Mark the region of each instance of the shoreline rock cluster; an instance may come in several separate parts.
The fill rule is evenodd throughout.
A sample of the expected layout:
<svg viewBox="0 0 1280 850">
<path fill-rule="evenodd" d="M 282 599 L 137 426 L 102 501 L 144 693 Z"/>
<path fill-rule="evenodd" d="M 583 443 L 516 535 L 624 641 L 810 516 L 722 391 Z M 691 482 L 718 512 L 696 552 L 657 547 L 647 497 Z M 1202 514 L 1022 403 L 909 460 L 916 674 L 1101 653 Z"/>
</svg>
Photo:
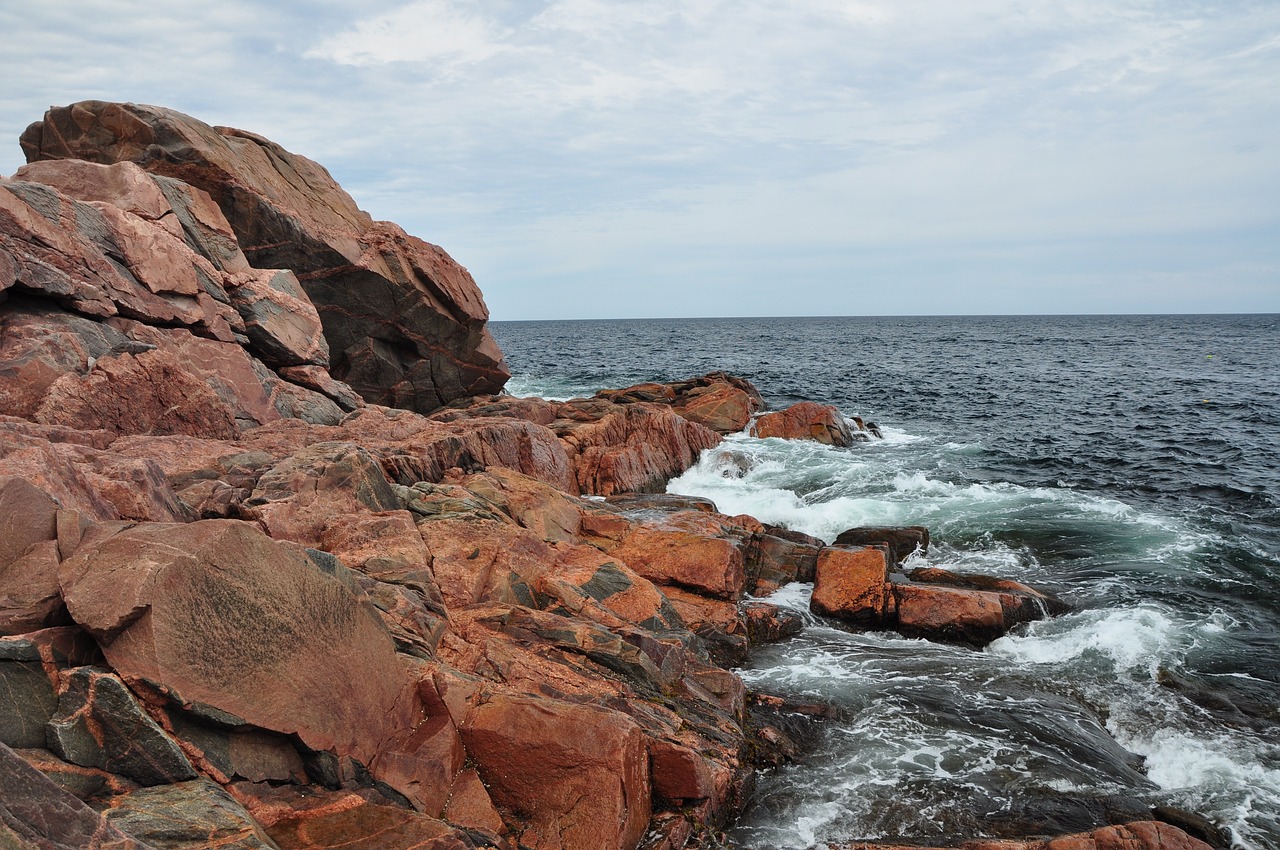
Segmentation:
<svg viewBox="0 0 1280 850">
<path fill-rule="evenodd" d="M 708 847 L 749 795 L 754 768 L 797 753 L 785 717 L 816 710 L 749 693 L 731 669 L 756 644 L 795 634 L 799 620 L 757 598 L 792 580 L 815 581 L 815 610 L 855 623 L 977 644 L 1051 606 L 1036 590 L 928 570 L 897 574 L 902 559 L 928 540 L 919 530 L 864 530 L 831 544 L 658 490 L 729 433 L 766 423 L 758 434 L 848 444 L 875 431 L 816 404 L 768 415 L 751 385 L 722 372 L 671 384 L 647 384 L 565 402 L 496 396 L 507 376 L 478 287 L 443 250 L 367 217 L 320 166 L 265 139 L 155 107 L 87 102 L 52 110 L 21 137 L 30 164 L 0 186 L 0 844 L 20 848 L 528 848 L 550 850 Z M 1205 847 L 1171 826 L 1131 826 L 1122 846 Z M 1098 833 L 1081 847 L 1121 846 Z"/>
</svg>

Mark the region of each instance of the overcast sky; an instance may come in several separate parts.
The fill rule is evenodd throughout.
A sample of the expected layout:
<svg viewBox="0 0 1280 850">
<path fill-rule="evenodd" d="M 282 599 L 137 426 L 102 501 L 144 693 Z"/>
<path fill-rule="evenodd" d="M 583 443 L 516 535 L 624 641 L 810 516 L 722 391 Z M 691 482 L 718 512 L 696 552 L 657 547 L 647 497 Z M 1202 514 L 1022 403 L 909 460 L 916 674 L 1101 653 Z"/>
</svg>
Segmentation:
<svg viewBox="0 0 1280 850">
<path fill-rule="evenodd" d="M 79 0 L 5 1 L 0 8 L 0 175 L 22 164 L 16 137 L 49 106 L 89 99 L 132 101 L 172 107 L 208 122 L 256 131 L 324 164 L 365 209 L 445 248 L 474 273 L 495 319 L 606 317 L 1280 311 L 1280 2 L 943 0 L 648 1 L 644 0 L 387 0 L 299 2 Z"/>
</svg>

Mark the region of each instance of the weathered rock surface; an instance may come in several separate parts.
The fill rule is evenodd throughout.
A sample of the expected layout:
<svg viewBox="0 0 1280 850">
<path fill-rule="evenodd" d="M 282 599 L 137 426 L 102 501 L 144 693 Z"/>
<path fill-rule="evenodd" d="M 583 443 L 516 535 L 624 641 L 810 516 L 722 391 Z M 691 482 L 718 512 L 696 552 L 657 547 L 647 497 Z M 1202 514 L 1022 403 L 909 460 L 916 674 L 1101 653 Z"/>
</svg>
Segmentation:
<svg viewBox="0 0 1280 850">
<path fill-rule="evenodd" d="M 87 101 L 52 109 L 21 136 L 28 162 L 71 158 L 106 164 L 132 161 L 151 173 L 180 180 L 205 192 L 221 208 L 252 266 L 264 269 L 287 269 L 295 273 L 321 318 L 333 360 L 334 376 L 354 387 L 368 401 L 428 411 L 459 397 L 497 391 L 509 376 L 501 354 L 485 326 L 488 316 L 481 294 L 469 274 L 438 247 L 410 236 L 392 223 L 372 221 L 319 165 L 254 134 L 228 128 L 213 128 L 179 112 L 155 107 Z"/>
<path fill-rule="evenodd" d="M 835 407 L 806 401 L 797 403 L 781 411 L 763 414 L 752 423 L 751 434 L 761 438 L 806 439 L 839 447 L 851 446 L 855 441 L 853 433 L 844 418 Z"/>
<path fill-rule="evenodd" d="M 126 835 L 81 801 L 58 786 L 4 745 L 0 743 L 0 786 L 4 793 L 0 795 L 0 846 L 26 849 L 53 850 L 153 850 L 149 846 Z"/>
<path fill-rule="evenodd" d="M 727 434 L 743 430 L 749 424 L 752 415 L 763 407 L 763 401 L 758 391 L 749 382 L 722 372 L 713 372 L 700 377 L 671 383 L 645 383 L 622 389 L 600 391 L 596 396 L 621 404 L 640 402 L 669 404 L 685 418 L 721 434 Z"/>
</svg>

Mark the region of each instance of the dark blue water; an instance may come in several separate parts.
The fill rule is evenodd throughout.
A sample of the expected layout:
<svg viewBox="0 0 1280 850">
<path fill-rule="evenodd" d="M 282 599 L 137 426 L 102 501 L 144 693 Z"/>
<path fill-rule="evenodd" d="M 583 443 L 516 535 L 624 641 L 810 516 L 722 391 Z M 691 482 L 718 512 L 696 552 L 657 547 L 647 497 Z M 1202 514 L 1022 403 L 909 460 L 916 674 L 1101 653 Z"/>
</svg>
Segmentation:
<svg viewBox="0 0 1280 850">
<path fill-rule="evenodd" d="M 845 527 L 870 523 L 926 524 L 935 534 L 932 564 L 1019 578 L 1057 591 L 1076 607 L 1075 613 L 1007 637 L 978 654 L 883 634 L 851 635 L 815 621 L 798 640 L 762 652 L 743 673 L 753 687 L 829 699 L 843 710 L 817 754 L 765 778 L 734 836 L 746 845 L 800 847 L 819 841 L 892 838 L 935 840 L 1008 831 L 1019 813 L 1087 806 L 1107 795 L 1197 810 L 1229 829 L 1239 847 L 1280 848 L 1280 315 L 1241 316 L 847 318 L 493 323 L 514 375 L 510 392 L 566 397 L 645 380 L 674 380 L 720 368 L 750 379 L 774 408 L 809 398 L 880 423 L 888 439 L 845 449 L 734 436 L 670 486 L 673 491 L 710 496 L 728 513 L 744 512 L 830 539 Z M 776 601 L 805 610 L 807 587 L 786 588 Z M 728 450 L 753 462 L 745 477 L 724 458 Z"/>
</svg>

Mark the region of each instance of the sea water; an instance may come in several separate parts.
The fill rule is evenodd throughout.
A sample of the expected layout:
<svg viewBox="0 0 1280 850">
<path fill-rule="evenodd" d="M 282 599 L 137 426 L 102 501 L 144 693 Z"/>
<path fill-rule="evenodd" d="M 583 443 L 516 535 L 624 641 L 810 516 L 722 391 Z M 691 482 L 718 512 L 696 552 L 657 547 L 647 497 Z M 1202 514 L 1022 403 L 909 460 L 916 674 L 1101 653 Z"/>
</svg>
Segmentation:
<svg viewBox="0 0 1280 850">
<path fill-rule="evenodd" d="M 842 529 L 862 525 L 927 525 L 935 543 L 920 563 L 1017 579 L 1054 592 L 1073 606 L 1068 614 L 1022 627 L 980 651 L 908 639 L 891 632 L 850 632 L 807 615 L 809 585 L 791 584 L 768 599 L 807 616 L 801 636 L 757 651 L 741 673 L 752 689 L 833 703 L 839 710 L 810 756 L 763 775 L 732 837 L 746 847 L 802 848 L 826 841 L 907 839 L 934 842 L 1019 832 L 1019 821 L 1070 828 L 1109 808 L 1170 805 L 1200 813 L 1228 830 L 1237 847 L 1280 849 L 1280 316 L 794 318 L 493 323 L 492 328 L 513 369 L 509 393 L 566 398 L 647 380 L 677 380 L 720 368 L 753 381 L 773 409 L 807 398 L 878 423 L 885 438 L 841 449 L 806 443 L 732 435 L 669 485 L 670 492 L 709 497 L 727 514 L 744 513 L 831 541 Z"/>
</svg>

